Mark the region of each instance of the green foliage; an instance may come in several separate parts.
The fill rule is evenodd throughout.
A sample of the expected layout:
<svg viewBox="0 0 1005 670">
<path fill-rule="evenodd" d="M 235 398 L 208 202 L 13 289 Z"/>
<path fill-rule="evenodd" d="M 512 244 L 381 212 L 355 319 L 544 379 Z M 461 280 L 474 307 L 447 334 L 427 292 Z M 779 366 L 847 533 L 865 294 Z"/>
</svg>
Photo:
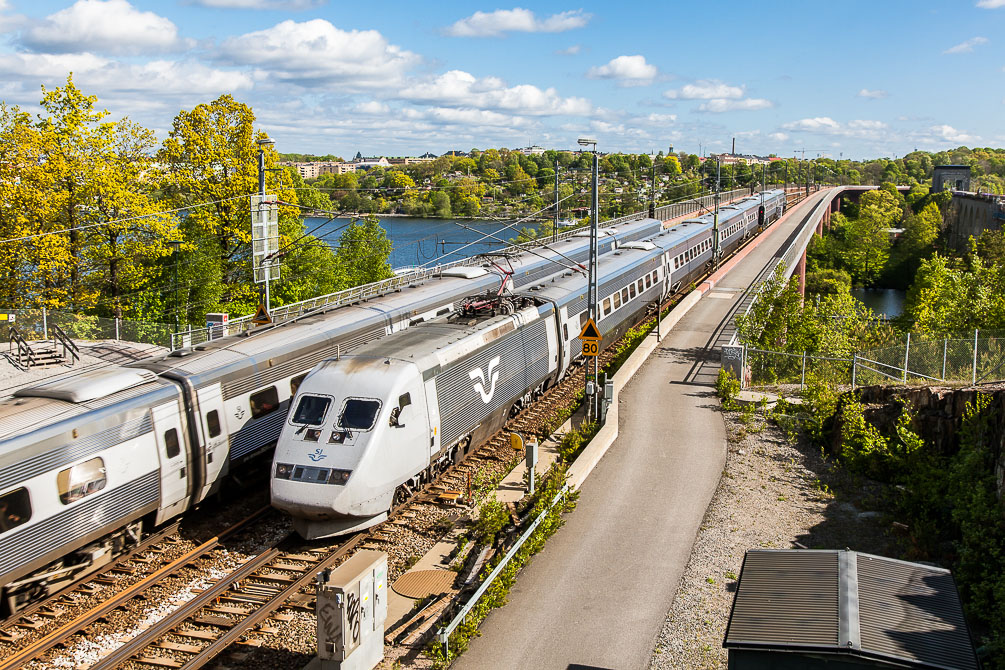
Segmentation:
<svg viewBox="0 0 1005 670">
<path fill-rule="evenodd" d="M 805 290 L 807 296 L 822 295 L 838 295 L 850 293 L 852 284 L 851 275 L 845 270 L 826 268 L 807 272 Z"/>
<path fill-rule="evenodd" d="M 505 604 L 508 592 L 515 582 L 517 574 L 531 558 L 543 548 L 546 542 L 564 523 L 562 515 L 574 509 L 578 494 L 566 491 L 560 501 L 552 507 L 548 507 L 565 487 L 566 470 L 564 465 L 556 464 L 543 477 L 539 488 L 530 504 L 531 508 L 529 518 L 534 519 L 543 514 L 542 521 L 488 588 L 482 597 L 469 613 L 465 620 L 449 637 L 448 654 L 444 654 L 443 646 L 436 638 L 425 647 L 425 654 L 431 659 L 434 668 L 445 668 L 468 648 L 470 639 L 479 635 L 478 627 L 490 611 Z M 500 551 L 484 569 L 482 579 L 486 578 L 503 558 Z"/>
<path fill-rule="evenodd" d="M 478 518 L 474 525 L 475 535 L 482 544 L 491 545 L 495 543 L 498 533 L 509 524 L 509 513 L 505 505 L 493 496 L 488 496 L 481 504 Z"/>
<path fill-rule="evenodd" d="M 584 424 L 567 432 L 562 438 L 558 447 L 559 456 L 562 462 L 567 463 L 571 463 L 578 455 L 584 446 L 590 441 L 600 428 L 599 423 L 593 422 L 588 424 Z"/>
<path fill-rule="evenodd" d="M 811 376 L 801 395 L 803 402 L 804 417 L 803 428 L 814 443 L 822 445 L 826 440 L 831 422 L 838 407 L 839 395 L 832 385 L 816 379 Z"/>
<path fill-rule="evenodd" d="M 730 410 L 735 408 L 735 399 L 741 390 L 741 386 L 739 381 L 730 369 L 721 368 L 718 374 L 715 387 L 717 396 L 721 399 L 723 408 Z"/>
</svg>

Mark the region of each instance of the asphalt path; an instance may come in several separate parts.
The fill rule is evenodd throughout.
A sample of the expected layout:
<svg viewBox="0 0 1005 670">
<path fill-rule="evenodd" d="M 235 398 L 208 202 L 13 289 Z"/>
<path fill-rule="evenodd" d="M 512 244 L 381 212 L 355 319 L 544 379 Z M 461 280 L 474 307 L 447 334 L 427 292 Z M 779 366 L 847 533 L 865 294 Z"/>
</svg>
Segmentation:
<svg viewBox="0 0 1005 670">
<path fill-rule="evenodd" d="M 710 349 L 746 289 L 810 211 L 807 202 L 790 210 L 764 240 L 720 280 L 671 331 L 620 394 L 619 436 L 582 487 L 577 509 L 519 576 L 505 607 L 492 611 L 481 626 L 482 633 L 452 667 L 464 670 L 499 668 L 579 669 L 584 670 L 645 668 L 672 601 L 707 506 L 717 485 L 726 457 L 726 432 L 711 385 L 718 370 L 718 350 Z"/>
</svg>

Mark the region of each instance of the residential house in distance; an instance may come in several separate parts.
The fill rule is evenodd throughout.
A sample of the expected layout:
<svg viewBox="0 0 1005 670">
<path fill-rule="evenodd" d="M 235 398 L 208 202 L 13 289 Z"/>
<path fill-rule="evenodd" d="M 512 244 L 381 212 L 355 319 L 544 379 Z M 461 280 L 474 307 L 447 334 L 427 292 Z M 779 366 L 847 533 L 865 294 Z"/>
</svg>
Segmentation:
<svg viewBox="0 0 1005 670">
<path fill-rule="evenodd" d="M 533 155 L 543 155 L 546 149 L 536 145 L 532 146 L 518 149 L 516 150 L 522 154 L 530 156 Z"/>
</svg>

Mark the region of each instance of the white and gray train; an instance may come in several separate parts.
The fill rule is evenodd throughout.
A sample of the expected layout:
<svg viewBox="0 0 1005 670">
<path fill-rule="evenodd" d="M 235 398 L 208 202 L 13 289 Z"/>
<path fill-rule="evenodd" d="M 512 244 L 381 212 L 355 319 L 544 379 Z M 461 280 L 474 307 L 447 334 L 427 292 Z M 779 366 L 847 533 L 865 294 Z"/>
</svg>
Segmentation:
<svg viewBox="0 0 1005 670">
<path fill-rule="evenodd" d="M 475 316 L 457 313 L 442 316 L 319 363 L 300 385 L 275 450 L 271 483 L 272 505 L 291 514 L 297 533 L 308 539 L 338 535 L 374 525 L 386 519 L 391 507 L 502 427 L 513 411 L 560 380 L 582 353 L 578 336 L 587 318 L 587 280 L 582 272 L 563 272 L 521 290 L 512 298 L 518 308 L 513 314 Z M 605 347 L 639 322 L 653 305 L 705 271 L 715 249 L 712 215 L 705 215 L 623 246 L 598 261 L 598 324 Z M 720 210 L 719 250 L 727 253 L 758 228 L 781 215 L 786 200 L 782 191 L 766 192 L 762 211 L 760 197 L 752 197 Z"/>
<path fill-rule="evenodd" d="M 303 378 L 321 360 L 453 311 L 462 297 L 499 291 L 502 276 L 482 266 L 453 268 L 431 279 L 372 300 L 175 351 L 159 359 L 59 378 L 17 391 L 13 396 L 0 401 L 0 587 L 3 593 L 1 613 L 8 614 L 105 564 L 138 541 L 143 530 L 162 523 L 207 499 L 227 476 L 255 466 L 253 458 L 273 447 L 285 422 L 289 402 Z M 588 256 L 588 238 L 573 235 L 548 248 L 512 256 L 512 283 L 516 289 L 532 284 Z M 621 244 L 651 236 L 663 228 L 661 222 L 649 218 L 606 229 L 600 249 L 605 255 Z"/>
</svg>

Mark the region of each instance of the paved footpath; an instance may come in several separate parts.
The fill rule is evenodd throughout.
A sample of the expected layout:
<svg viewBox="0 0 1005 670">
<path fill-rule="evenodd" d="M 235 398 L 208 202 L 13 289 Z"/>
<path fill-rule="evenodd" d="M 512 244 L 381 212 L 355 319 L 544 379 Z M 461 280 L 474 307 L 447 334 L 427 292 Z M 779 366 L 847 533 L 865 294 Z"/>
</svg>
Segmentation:
<svg viewBox="0 0 1005 670">
<path fill-rule="evenodd" d="M 711 385 L 718 370 L 718 352 L 708 349 L 743 293 L 810 210 L 806 203 L 791 210 L 742 261 L 720 278 L 664 340 L 620 394 L 619 437 L 581 488 L 580 502 L 563 527 L 523 571 L 511 591 L 507 605 L 492 612 L 481 626 L 482 636 L 471 641 L 469 650 L 451 667 L 463 670 L 526 668 L 585 670 L 647 668 L 655 640 L 665 620 L 706 508 L 717 486 L 726 456 L 725 429 Z"/>
</svg>

